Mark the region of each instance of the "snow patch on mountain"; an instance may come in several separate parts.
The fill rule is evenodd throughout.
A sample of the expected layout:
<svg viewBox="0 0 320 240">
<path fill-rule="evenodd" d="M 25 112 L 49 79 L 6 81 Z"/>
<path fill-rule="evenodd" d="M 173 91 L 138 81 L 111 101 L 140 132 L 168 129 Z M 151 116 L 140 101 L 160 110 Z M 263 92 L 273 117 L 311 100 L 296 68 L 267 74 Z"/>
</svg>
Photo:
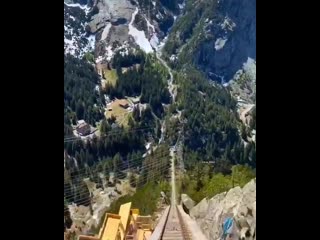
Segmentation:
<svg viewBox="0 0 320 240">
<path fill-rule="evenodd" d="M 95 46 L 95 35 L 88 35 L 85 30 L 86 20 L 87 15 L 91 9 L 87 5 L 73 4 L 64 3 L 64 50 L 65 54 L 70 54 L 74 56 L 79 58 L 83 57 L 86 52 L 90 52 L 94 50 Z"/>
<path fill-rule="evenodd" d="M 157 48 L 159 44 L 159 40 L 156 34 L 154 33 L 150 40 L 150 42 L 151 46 L 155 49 L 157 49 Z"/>
<path fill-rule="evenodd" d="M 110 61 L 112 58 L 114 54 L 114 51 L 112 50 L 112 46 L 108 46 L 106 49 L 106 55 L 107 59 L 106 57 L 107 61 Z"/>
<path fill-rule="evenodd" d="M 227 40 L 228 39 L 222 38 L 218 38 L 215 43 L 215 49 L 218 50 L 222 49 L 224 46 Z"/>
<path fill-rule="evenodd" d="M 107 24 L 102 33 L 101 40 L 105 40 L 107 37 L 111 28 L 112 24 L 111 23 L 107 23 Z"/>
<path fill-rule="evenodd" d="M 82 5 L 78 3 L 74 4 L 69 4 L 64 2 L 65 5 L 69 7 L 77 7 L 85 11 L 86 15 L 89 13 L 90 9 L 91 8 L 86 5 Z"/>
<path fill-rule="evenodd" d="M 251 80 L 255 82 L 256 80 L 256 61 L 253 59 L 249 57 L 248 57 L 247 61 L 244 63 L 243 68 L 245 72 Z"/>
<path fill-rule="evenodd" d="M 134 20 L 139 11 L 139 10 L 137 7 L 135 11 L 132 15 L 132 18 L 130 23 L 129 24 L 129 35 L 131 35 L 134 39 L 138 46 L 142 49 L 147 53 L 149 53 L 153 52 L 152 46 L 146 37 L 144 31 L 140 31 L 135 27 L 133 25 Z"/>
<path fill-rule="evenodd" d="M 233 31 L 233 30 L 236 26 L 236 24 L 229 18 L 231 17 L 225 16 L 224 21 L 220 24 L 222 25 L 220 25 L 223 30 L 226 30 Z"/>
</svg>

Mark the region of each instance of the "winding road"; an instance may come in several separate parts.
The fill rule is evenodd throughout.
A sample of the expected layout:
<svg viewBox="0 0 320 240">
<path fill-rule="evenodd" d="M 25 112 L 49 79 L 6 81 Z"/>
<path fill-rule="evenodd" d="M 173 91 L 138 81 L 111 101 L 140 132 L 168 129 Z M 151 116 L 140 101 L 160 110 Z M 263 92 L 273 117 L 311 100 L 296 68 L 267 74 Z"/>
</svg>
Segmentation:
<svg viewBox="0 0 320 240">
<path fill-rule="evenodd" d="M 174 90 L 173 81 L 173 74 L 171 69 L 167 64 L 161 57 L 161 52 L 158 51 L 156 54 L 157 59 L 166 67 L 169 73 L 170 77 L 168 81 L 168 89 L 173 100 L 174 103 L 175 101 L 175 96 L 173 90 Z"/>
</svg>

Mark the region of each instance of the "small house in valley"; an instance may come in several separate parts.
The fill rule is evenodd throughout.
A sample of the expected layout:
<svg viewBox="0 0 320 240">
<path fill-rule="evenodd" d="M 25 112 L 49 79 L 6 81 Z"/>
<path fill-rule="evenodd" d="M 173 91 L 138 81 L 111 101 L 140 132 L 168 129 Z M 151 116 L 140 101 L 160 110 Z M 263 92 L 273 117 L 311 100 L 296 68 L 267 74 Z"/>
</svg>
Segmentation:
<svg viewBox="0 0 320 240">
<path fill-rule="evenodd" d="M 80 120 L 79 119 L 78 124 L 76 128 L 77 133 L 81 136 L 85 136 L 90 134 L 91 132 L 91 128 L 89 124 L 87 124 L 84 120 Z"/>
<path fill-rule="evenodd" d="M 129 104 L 127 100 L 123 99 L 121 100 L 119 100 L 119 104 L 122 108 L 127 109 L 129 106 Z"/>
</svg>

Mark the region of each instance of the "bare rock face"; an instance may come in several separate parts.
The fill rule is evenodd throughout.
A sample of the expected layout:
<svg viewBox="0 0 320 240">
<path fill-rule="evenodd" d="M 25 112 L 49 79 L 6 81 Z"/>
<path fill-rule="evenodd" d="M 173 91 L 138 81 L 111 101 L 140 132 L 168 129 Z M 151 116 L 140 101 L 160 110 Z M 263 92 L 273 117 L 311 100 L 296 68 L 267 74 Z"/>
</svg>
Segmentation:
<svg viewBox="0 0 320 240">
<path fill-rule="evenodd" d="M 204 199 L 198 204 L 190 210 L 190 216 L 196 221 L 207 238 L 215 240 L 220 238 L 222 235 L 222 224 L 227 217 L 233 217 L 234 221 L 233 234 L 232 239 L 251 240 L 256 239 L 255 233 L 256 231 L 256 179 L 253 179 L 241 189 L 240 187 L 233 188 L 227 192 L 222 193 L 215 196 L 209 200 Z"/>
<path fill-rule="evenodd" d="M 186 194 L 181 194 L 181 200 L 182 204 L 185 208 L 189 210 L 193 208 L 195 206 L 195 202 Z"/>
<path fill-rule="evenodd" d="M 102 12 L 96 15 L 95 15 L 91 22 L 89 22 L 87 29 L 87 31 L 91 32 L 93 34 L 105 27 L 107 21 L 110 21 L 110 15 L 109 17 L 107 13 Z"/>
<path fill-rule="evenodd" d="M 244 103 L 250 104 L 254 104 L 256 100 L 256 62 L 254 59 L 248 58 L 247 62 L 244 63 L 242 69 L 238 70 L 231 81 L 229 83 L 232 95 L 237 98 L 239 102 L 240 99 Z"/>
<path fill-rule="evenodd" d="M 216 16 L 212 24 L 208 23 L 207 26 L 207 32 L 214 36 L 211 41 L 206 41 L 197 48 L 199 49 L 195 55 L 195 63 L 214 80 L 223 82 L 227 82 L 232 79 L 235 74 L 249 58 L 256 59 L 256 0 L 244 0 L 240 1 L 234 0 L 220 0 L 216 12 Z"/>
<path fill-rule="evenodd" d="M 191 208 L 190 214 L 193 218 L 198 219 L 204 218 L 207 213 L 209 201 L 205 198 L 203 200 L 192 209 Z"/>
<path fill-rule="evenodd" d="M 84 233 L 89 230 L 93 227 L 97 227 L 102 219 L 103 214 L 105 213 L 107 209 L 110 205 L 112 201 L 119 197 L 115 190 L 115 187 L 107 187 L 107 180 L 103 173 L 99 175 L 103 183 L 103 189 L 97 188 L 97 184 L 93 182 L 88 178 L 83 180 L 86 184 L 90 194 L 91 201 L 91 206 L 86 206 L 73 204 L 68 206 L 70 214 L 71 219 L 73 223 L 73 227 L 77 228 L 80 233 Z"/>
</svg>

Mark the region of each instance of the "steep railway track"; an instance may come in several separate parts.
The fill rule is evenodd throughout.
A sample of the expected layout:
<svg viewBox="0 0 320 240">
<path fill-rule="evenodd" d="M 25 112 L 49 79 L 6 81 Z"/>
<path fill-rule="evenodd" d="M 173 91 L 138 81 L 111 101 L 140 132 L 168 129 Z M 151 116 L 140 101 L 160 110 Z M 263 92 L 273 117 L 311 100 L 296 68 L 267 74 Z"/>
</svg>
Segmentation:
<svg viewBox="0 0 320 240">
<path fill-rule="evenodd" d="M 172 189 L 171 198 L 171 205 L 170 210 L 166 219 L 165 226 L 163 227 L 163 231 L 162 235 L 160 239 L 165 240 L 191 240 L 191 238 L 187 228 L 183 221 L 182 217 L 177 207 L 176 202 L 176 198 L 175 177 L 175 154 L 173 150 L 170 151 L 171 159 L 171 185 Z"/>
<path fill-rule="evenodd" d="M 163 240 L 191 240 L 190 234 L 184 223 L 182 218 L 177 207 L 178 206 L 172 206 L 170 209 L 168 216 L 167 222 L 165 224 L 164 230 L 162 235 L 160 239 Z"/>
<path fill-rule="evenodd" d="M 169 211 L 165 211 L 163 218 L 160 222 L 150 240 L 191 240 L 192 238 L 190 233 L 185 224 L 177 206 L 176 201 L 176 196 L 175 173 L 175 155 L 174 148 L 170 148 L 171 164 L 171 202 L 170 206 Z M 166 67 L 169 73 L 170 77 L 168 80 L 168 88 L 174 104 L 175 101 L 175 97 L 173 89 L 174 89 L 173 84 L 173 75 L 172 71 L 165 61 L 161 57 L 161 52 L 157 52 L 156 55 L 157 59 Z M 163 139 L 164 130 L 162 131 L 162 135 L 161 139 Z M 165 128 L 164 124 L 162 127 Z M 165 124 L 165 122 L 162 123 Z"/>
</svg>

